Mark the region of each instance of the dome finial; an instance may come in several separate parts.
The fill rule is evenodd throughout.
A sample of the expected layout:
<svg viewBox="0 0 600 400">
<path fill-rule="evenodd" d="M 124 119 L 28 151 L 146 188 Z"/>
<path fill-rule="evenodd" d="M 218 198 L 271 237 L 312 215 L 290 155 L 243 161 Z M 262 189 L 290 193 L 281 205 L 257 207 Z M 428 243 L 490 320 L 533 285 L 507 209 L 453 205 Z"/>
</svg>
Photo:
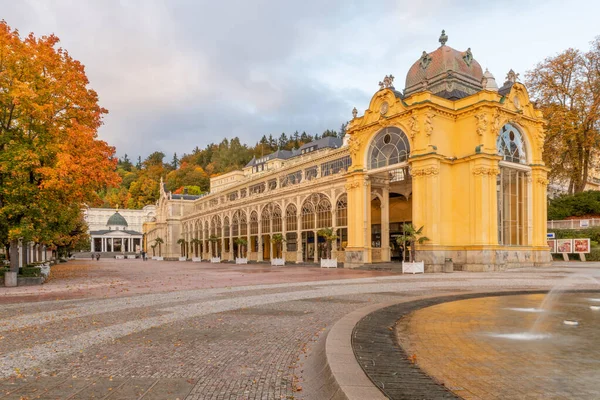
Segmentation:
<svg viewBox="0 0 600 400">
<path fill-rule="evenodd" d="M 439 41 L 441 44 L 441 46 L 445 46 L 446 43 L 448 39 L 448 37 L 445 33 L 445 30 L 442 30 L 441 37 L 440 35 Z"/>
</svg>

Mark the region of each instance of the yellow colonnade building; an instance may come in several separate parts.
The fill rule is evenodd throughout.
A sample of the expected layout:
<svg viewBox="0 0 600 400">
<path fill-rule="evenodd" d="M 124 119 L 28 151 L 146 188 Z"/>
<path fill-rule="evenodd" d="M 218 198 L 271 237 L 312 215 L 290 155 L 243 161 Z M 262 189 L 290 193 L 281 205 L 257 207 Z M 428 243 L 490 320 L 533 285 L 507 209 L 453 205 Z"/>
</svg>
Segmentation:
<svg viewBox="0 0 600 400">
<path fill-rule="evenodd" d="M 165 257 L 200 257 L 207 259 L 218 255 L 225 260 L 234 260 L 238 251 L 234 238 L 242 237 L 248 241 L 248 259 L 259 261 L 281 256 L 288 262 L 317 262 L 323 240 L 316 235 L 320 228 L 333 228 L 339 234 L 333 253 L 346 267 L 353 268 L 374 263 L 399 260 L 401 252 L 395 240 L 402 232 L 404 222 L 421 228 L 430 241 L 417 246 L 419 260 L 424 260 L 427 271 L 440 271 L 446 258 L 452 258 L 457 269 L 475 271 L 495 270 L 516 266 L 544 266 L 552 260 L 546 243 L 547 170 L 542 160 L 545 133 L 543 117 L 530 100 L 526 89 L 511 69 L 500 89 L 489 71 L 484 72 L 469 50 L 461 52 L 446 45 L 447 36 L 442 32 L 439 48 L 430 53 L 424 52 L 409 70 L 403 94 L 394 88 L 394 76 L 386 76 L 361 117 L 355 108 L 344 139 L 324 138 L 292 151 L 281 151 L 253 160 L 241 171 L 236 171 L 211 179 L 211 192 L 203 196 L 171 195 L 162 184 L 156 223 L 146 227 L 147 242 L 159 237 L 164 240 Z M 270 238 L 281 233 L 286 239 L 282 254 L 277 254 Z"/>
</svg>

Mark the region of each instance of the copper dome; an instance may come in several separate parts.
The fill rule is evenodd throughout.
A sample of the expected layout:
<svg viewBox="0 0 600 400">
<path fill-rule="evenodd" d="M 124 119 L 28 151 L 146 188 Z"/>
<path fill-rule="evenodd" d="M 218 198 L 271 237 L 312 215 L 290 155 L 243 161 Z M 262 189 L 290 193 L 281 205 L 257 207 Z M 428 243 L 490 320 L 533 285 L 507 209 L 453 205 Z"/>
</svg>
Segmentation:
<svg viewBox="0 0 600 400">
<path fill-rule="evenodd" d="M 462 52 L 445 45 L 447 38 L 443 30 L 440 39 L 441 46 L 431 53 L 423 52 L 422 57 L 412 65 L 407 74 L 404 95 L 408 96 L 414 93 L 427 90 L 439 96 L 451 99 L 455 99 L 465 97 L 482 89 L 481 83 L 483 76 L 483 72 L 479 63 L 473 57 L 470 48 Z"/>
</svg>

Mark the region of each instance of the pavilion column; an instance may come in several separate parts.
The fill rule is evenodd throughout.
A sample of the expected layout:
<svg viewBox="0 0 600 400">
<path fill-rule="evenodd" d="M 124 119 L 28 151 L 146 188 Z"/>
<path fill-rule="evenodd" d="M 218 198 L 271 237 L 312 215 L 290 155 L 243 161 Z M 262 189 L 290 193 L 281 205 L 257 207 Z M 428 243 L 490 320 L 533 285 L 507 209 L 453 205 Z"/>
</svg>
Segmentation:
<svg viewBox="0 0 600 400">
<path fill-rule="evenodd" d="M 95 252 L 94 239 L 92 236 L 90 239 L 90 246 L 91 252 Z"/>
<path fill-rule="evenodd" d="M 273 234 L 273 215 L 271 215 L 271 217 L 269 221 L 270 230 L 269 235 L 269 256 L 271 260 L 274 258 L 273 247 L 273 242 L 272 238 Z"/>
<path fill-rule="evenodd" d="M 386 182 L 382 190 L 383 194 L 383 200 L 381 206 L 381 261 L 386 262 L 390 262 L 390 241 L 389 228 L 390 218 L 389 195 L 389 182 Z"/>
<path fill-rule="evenodd" d="M 224 257 L 225 249 L 225 239 L 226 241 L 225 234 L 225 229 L 224 225 L 222 225 L 221 230 L 221 236 L 220 240 L 221 252 L 220 256 L 223 257 Z"/>
<path fill-rule="evenodd" d="M 101 252 L 105 252 L 106 250 L 106 238 L 101 238 Z"/>
<path fill-rule="evenodd" d="M 282 212 L 282 236 L 286 241 L 287 239 L 287 219 L 285 210 L 285 206 Z M 280 245 L 282 246 L 281 251 L 281 257 L 285 262 L 287 255 L 287 242 L 285 241 Z"/>
<path fill-rule="evenodd" d="M 263 256 L 262 245 L 263 247 L 262 232 L 262 218 L 259 214 L 258 219 L 258 248 L 257 261 L 260 262 L 264 261 Z"/>
<path fill-rule="evenodd" d="M 336 209 L 332 206 L 332 211 L 331 216 L 332 214 L 332 219 L 331 224 L 333 233 L 337 235 L 336 229 L 337 231 L 336 224 Z M 337 239 L 332 242 L 331 246 L 332 246 L 331 254 L 331 258 L 333 259 L 337 258 Z"/>
<path fill-rule="evenodd" d="M 301 210 L 297 209 L 298 214 L 297 215 L 297 232 L 296 230 L 297 242 L 296 261 L 297 263 L 301 263 L 304 261 L 303 258 L 302 234 L 301 229 L 302 216 L 301 215 Z"/>
<path fill-rule="evenodd" d="M 319 252 L 318 241 L 317 230 L 315 230 L 313 231 L 314 237 L 314 248 L 313 261 L 314 263 L 318 263 L 319 261 Z"/>
<path fill-rule="evenodd" d="M 232 220 L 230 220 L 229 229 L 229 261 L 233 261 L 235 260 L 234 247 L 233 228 Z"/>
</svg>

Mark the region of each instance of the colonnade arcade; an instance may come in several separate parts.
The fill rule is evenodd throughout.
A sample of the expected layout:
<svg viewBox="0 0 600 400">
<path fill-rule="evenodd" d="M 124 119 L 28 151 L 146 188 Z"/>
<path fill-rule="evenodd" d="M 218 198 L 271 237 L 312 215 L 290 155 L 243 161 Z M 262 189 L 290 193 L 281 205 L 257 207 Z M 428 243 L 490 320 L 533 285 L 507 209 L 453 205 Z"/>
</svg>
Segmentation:
<svg viewBox="0 0 600 400">
<path fill-rule="evenodd" d="M 296 201 L 289 199 L 268 202 L 265 204 L 249 206 L 241 209 L 234 209 L 184 222 L 182 236 L 185 240 L 184 257 L 200 257 L 204 259 L 219 257 L 223 260 L 232 260 L 240 256 L 256 261 L 263 261 L 275 258 L 283 258 L 289 262 L 318 262 L 323 255 L 325 240 L 318 235 L 318 231 L 325 228 L 333 228 L 337 235 L 337 239 L 333 244 L 333 255 L 345 248 L 348 236 L 347 196 L 344 192 L 336 196 L 334 191 L 334 196 L 323 193 L 312 193 Z M 285 240 L 279 251 L 272 239 L 274 234 L 281 234 Z M 238 238 L 246 240 L 247 245 L 242 250 L 236 240 Z"/>
</svg>

